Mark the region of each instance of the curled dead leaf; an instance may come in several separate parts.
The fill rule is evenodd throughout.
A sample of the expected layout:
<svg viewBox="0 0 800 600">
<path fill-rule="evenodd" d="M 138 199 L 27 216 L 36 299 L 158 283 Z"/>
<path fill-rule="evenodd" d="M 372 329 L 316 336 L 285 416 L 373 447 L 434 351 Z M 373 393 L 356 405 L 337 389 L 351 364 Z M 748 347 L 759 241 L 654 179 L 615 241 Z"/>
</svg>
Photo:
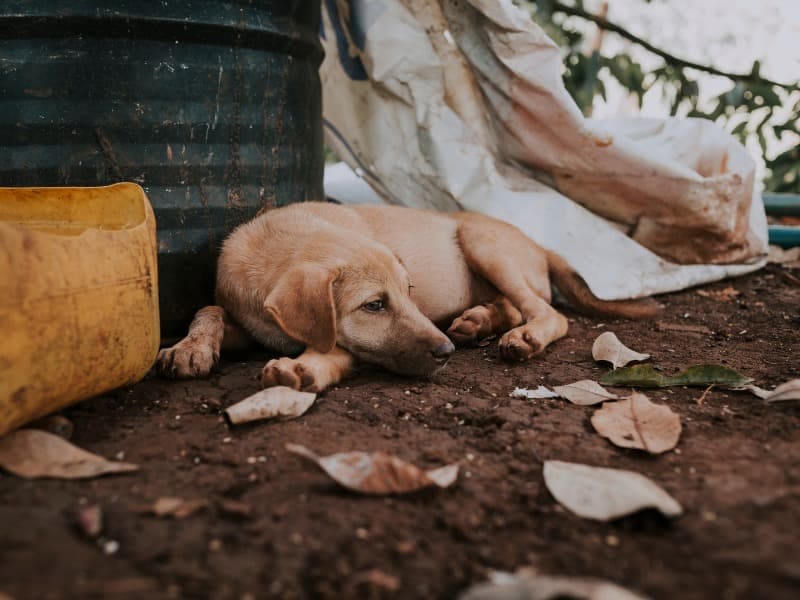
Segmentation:
<svg viewBox="0 0 800 600">
<path fill-rule="evenodd" d="M 186 499 L 178 497 L 165 496 L 157 499 L 144 511 L 159 517 L 172 517 L 178 519 L 183 519 L 188 517 L 200 510 L 205 508 L 208 504 L 206 500 L 198 499 Z"/>
<path fill-rule="evenodd" d="M 593 578 L 540 575 L 523 571 L 517 574 L 501 573 L 493 573 L 490 578 L 490 582 L 473 586 L 460 596 L 458 600 L 554 600 L 566 598 L 577 600 L 644 600 L 644 598 L 613 583 Z"/>
<path fill-rule="evenodd" d="M 800 400 L 800 379 L 794 379 L 780 385 L 768 395 L 764 400 L 768 403 L 779 402 L 793 400 Z"/>
<path fill-rule="evenodd" d="M 744 387 L 755 395 L 762 399 L 767 403 L 771 403 L 794 400 L 800 400 L 800 379 L 793 379 L 778 386 L 772 391 L 761 388 L 752 384 Z"/>
<path fill-rule="evenodd" d="M 588 466 L 581 464 L 558 461 L 546 461 L 544 465 L 544 478 L 547 488 L 559 503 L 580 517 L 604 521 L 610 521 L 639 511 L 646 508 L 655 508 L 668 517 L 675 517 L 682 514 L 682 508 L 669 494 L 645 476 L 631 471 Z"/>
<path fill-rule="evenodd" d="M 603 361 L 611 363 L 614 369 L 624 366 L 632 362 L 647 360 L 651 355 L 636 352 L 624 346 L 618 338 L 613 332 L 607 331 L 597 337 L 592 347 L 592 356 L 597 361 Z"/>
<path fill-rule="evenodd" d="M 770 245 L 767 260 L 768 263 L 777 264 L 787 264 L 787 265 L 800 262 L 800 245 L 789 249 L 784 249 L 775 245 Z"/>
<path fill-rule="evenodd" d="M 28 478 L 46 477 L 64 479 L 90 478 L 107 474 L 132 472 L 138 470 L 138 466 L 130 463 L 108 461 L 102 457 L 78 448 L 57 435 L 36 429 L 22 429 L 9 433 L 0 439 L 0 465 L 8 471 L 21 477 Z"/>
<path fill-rule="evenodd" d="M 509 397 L 523 399 L 537 399 L 554 398 L 560 395 L 544 386 L 540 385 L 536 390 L 516 387 Z"/>
<path fill-rule="evenodd" d="M 620 397 L 606 390 L 596 382 L 591 380 L 582 380 L 570 384 L 554 387 L 555 392 L 561 397 L 574 404 L 586 406 L 592 405 L 610 400 L 616 400 Z"/>
<path fill-rule="evenodd" d="M 262 419 L 279 419 L 284 420 L 298 417 L 305 413 L 315 401 L 317 394 L 306 392 L 301 392 L 285 386 L 277 386 L 264 389 L 225 409 L 224 414 L 230 425 L 239 424 Z"/>
<path fill-rule="evenodd" d="M 620 447 L 641 449 L 653 454 L 659 454 L 672 449 L 677 445 L 681 432 L 680 417 L 667 406 L 654 404 L 643 394 L 634 392 L 631 396 L 616 402 L 607 403 L 593 414 L 591 421 L 598 433 Z"/>
<path fill-rule="evenodd" d="M 346 488 L 366 494 L 396 494 L 412 492 L 435 485 L 442 488 L 448 487 L 454 483 L 457 477 L 459 468 L 457 463 L 431 470 L 425 471 L 396 457 L 380 452 L 371 453 L 361 452 L 353 452 L 339 453 L 324 457 L 319 456 L 304 446 L 295 444 L 286 444 L 286 450 L 307 458 L 319 466 L 333 479 Z"/>
</svg>

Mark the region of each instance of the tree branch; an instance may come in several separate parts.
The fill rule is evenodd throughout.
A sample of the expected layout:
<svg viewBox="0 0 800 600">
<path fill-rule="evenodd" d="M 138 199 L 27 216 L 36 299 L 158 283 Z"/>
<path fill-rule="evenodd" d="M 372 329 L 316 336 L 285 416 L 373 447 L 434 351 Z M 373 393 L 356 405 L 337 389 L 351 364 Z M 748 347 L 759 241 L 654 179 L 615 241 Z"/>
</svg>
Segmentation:
<svg viewBox="0 0 800 600">
<path fill-rule="evenodd" d="M 566 5 L 560 2 L 554 1 L 549 5 L 552 12 L 558 12 L 572 16 L 576 16 L 593 22 L 600 28 L 617 34 L 626 39 L 633 42 L 665 60 L 668 64 L 679 67 L 690 68 L 712 74 L 725 77 L 732 80 L 754 83 L 762 83 L 783 88 L 790 91 L 800 89 L 800 83 L 788 84 L 779 82 L 750 73 L 746 74 L 725 72 L 714 67 L 697 63 L 677 57 L 654 46 L 650 43 L 620 26 L 602 17 L 593 14 L 578 7 Z"/>
</svg>

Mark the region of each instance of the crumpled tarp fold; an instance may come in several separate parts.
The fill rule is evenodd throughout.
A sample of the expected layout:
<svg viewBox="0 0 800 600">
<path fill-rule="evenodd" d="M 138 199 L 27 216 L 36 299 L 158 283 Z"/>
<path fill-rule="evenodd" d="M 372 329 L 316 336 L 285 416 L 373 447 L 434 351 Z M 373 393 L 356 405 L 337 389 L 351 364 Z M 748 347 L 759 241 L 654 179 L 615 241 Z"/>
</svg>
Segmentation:
<svg viewBox="0 0 800 600">
<path fill-rule="evenodd" d="M 755 163 L 737 141 L 708 120 L 690 119 L 586 119 L 563 86 L 560 50 L 526 14 L 507 0 L 323 0 L 322 44 L 327 54 L 321 70 L 326 138 L 329 144 L 384 202 L 444 210 L 474 210 L 513 223 L 541 245 L 562 255 L 584 278 L 597 296 L 606 299 L 634 298 L 674 290 L 759 269 L 767 252 L 766 218 L 760 196 L 754 190 Z M 346 187 L 339 195 L 338 200 L 349 201 Z"/>
</svg>

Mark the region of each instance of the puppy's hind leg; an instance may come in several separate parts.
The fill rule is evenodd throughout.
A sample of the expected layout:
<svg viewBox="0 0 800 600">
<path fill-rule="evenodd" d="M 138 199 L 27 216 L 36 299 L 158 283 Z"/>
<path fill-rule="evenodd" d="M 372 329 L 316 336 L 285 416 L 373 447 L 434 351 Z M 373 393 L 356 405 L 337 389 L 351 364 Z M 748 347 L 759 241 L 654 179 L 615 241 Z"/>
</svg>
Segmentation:
<svg viewBox="0 0 800 600">
<path fill-rule="evenodd" d="M 453 321 L 447 331 L 447 335 L 456 343 L 460 345 L 467 345 L 476 343 L 493 335 L 503 333 L 522 323 L 522 317 L 519 311 L 506 299 L 501 297 L 490 303 L 479 305 L 468 309 Z"/>
<path fill-rule="evenodd" d="M 522 319 L 501 337 L 499 344 L 501 355 L 507 360 L 524 361 L 541 352 L 552 342 L 566 335 L 568 327 L 567 319 L 550 306 L 550 289 L 547 256 L 543 250 L 515 227 L 499 221 L 478 215 L 467 214 L 462 216 L 458 231 L 459 244 L 471 270 L 491 283 L 520 314 Z"/>
<path fill-rule="evenodd" d="M 350 353 L 336 345 L 332 351 L 323 353 L 307 348 L 301 355 L 296 358 L 283 357 L 271 360 L 266 364 L 262 371 L 260 380 L 263 387 L 284 386 L 299 390 L 313 392 L 321 392 L 340 381 L 353 372 L 354 364 L 354 358 Z"/>
<path fill-rule="evenodd" d="M 221 348 L 230 349 L 244 347 L 251 341 L 245 332 L 229 317 L 224 308 L 217 306 L 207 306 L 197 312 L 190 326 L 187 336 L 172 347 L 163 349 L 159 352 L 156 362 L 157 371 L 164 377 L 177 378 L 192 378 L 208 376 L 219 360 Z"/>
</svg>

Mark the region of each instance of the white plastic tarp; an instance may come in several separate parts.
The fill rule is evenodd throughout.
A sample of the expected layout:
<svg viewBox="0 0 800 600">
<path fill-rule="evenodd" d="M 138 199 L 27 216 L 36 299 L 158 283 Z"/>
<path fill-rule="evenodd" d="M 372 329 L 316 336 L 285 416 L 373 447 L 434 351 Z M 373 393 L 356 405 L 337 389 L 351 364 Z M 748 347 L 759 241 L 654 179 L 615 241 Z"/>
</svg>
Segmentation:
<svg viewBox="0 0 800 600">
<path fill-rule="evenodd" d="M 322 40 L 326 55 L 321 71 L 327 142 L 358 175 L 337 168 L 326 174 L 326 193 L 340 201 L 380 201 L 441 210 L 475 210 L 513 223 L 540 244 L 561 254 L 584 278 L 597 296 L 607 299 L 631 298 L 665 292 L 754 270 L 762 265 L 767 249 L 766 218 L 761 200 L 754 190 L 755 164 L 740 143 L 708 121 L 693 119 L 620 119 L 600 121 L 584 118 L 562 84 L 560 50 L 523 11 L 505 0 L 323 0 Z M 348 180 L 362 176 L 375 191 L 374 195 Z"/>
</svg>

